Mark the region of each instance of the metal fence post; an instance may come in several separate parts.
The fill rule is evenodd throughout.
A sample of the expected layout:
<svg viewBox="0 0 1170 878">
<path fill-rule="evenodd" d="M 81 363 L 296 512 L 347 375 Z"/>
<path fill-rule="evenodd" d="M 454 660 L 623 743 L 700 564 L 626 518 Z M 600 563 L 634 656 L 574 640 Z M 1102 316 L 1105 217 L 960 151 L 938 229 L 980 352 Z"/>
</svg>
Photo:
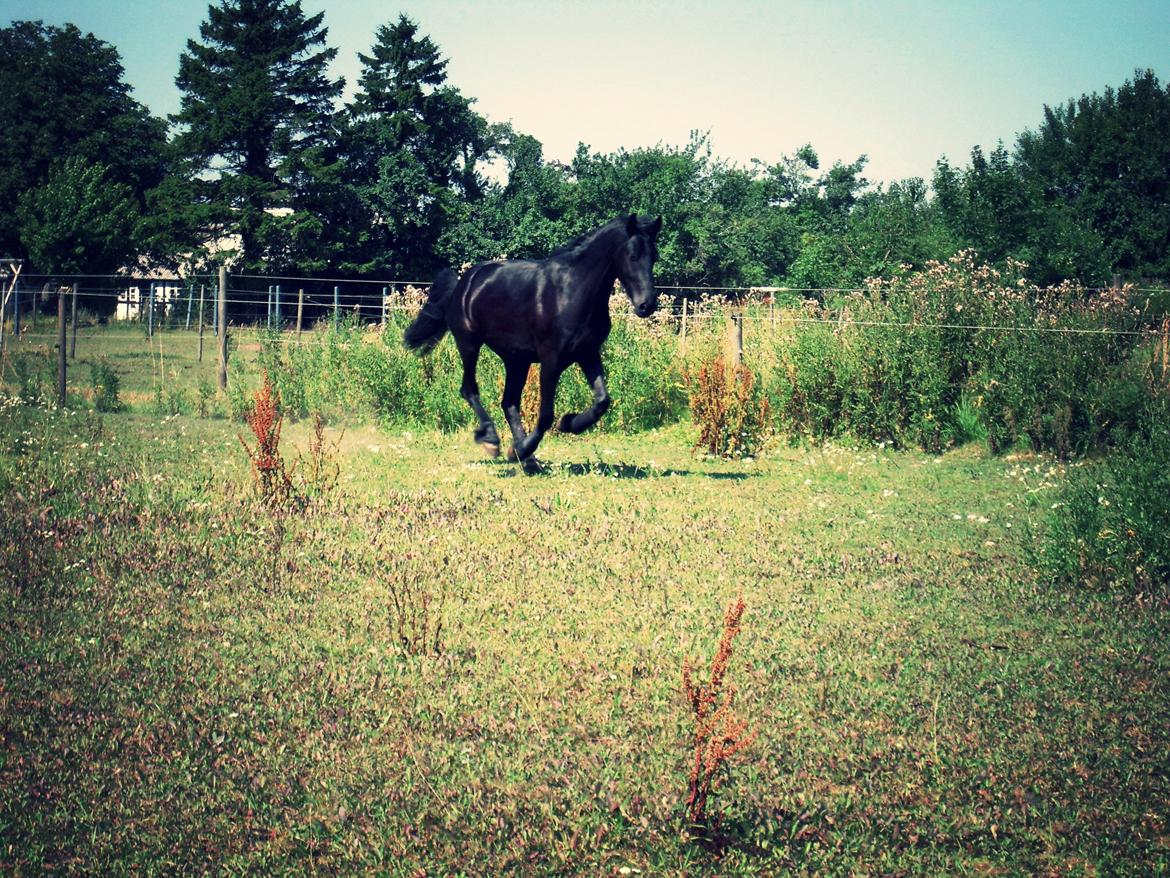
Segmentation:
<svg viewBox="0 0 1170 878">
<path fill-rule="evenodd" d="M 59 287 L 58 294 L 57 333 L 58 361 L 58 400 L 60 407 L 64 408 L 66 401 L 66 333 L 65 308 L 65 294 Z"/>
<path fill-rule="evenodd" d="M 218 322 L 218 385 L 220 390 L 226 390 L 228 376 L 227 311 L 226 304 L 227 274 L 226 267 L 221 265 L 219 269 L 219 285 L 217 306 Z"/>
<path fill-rule="evenodd" d="M 204 314 L 204 293 L 205 285 L 200 283 L 200 303 L 198 315 L 198 362 L 202 363 L 203 353 Z"/>
<path fill-rule="evenodd" d="M 339 286 L 334 286 L 333 322 L 335 331 L 338 327 L 339 323 Z"/>
</svg>

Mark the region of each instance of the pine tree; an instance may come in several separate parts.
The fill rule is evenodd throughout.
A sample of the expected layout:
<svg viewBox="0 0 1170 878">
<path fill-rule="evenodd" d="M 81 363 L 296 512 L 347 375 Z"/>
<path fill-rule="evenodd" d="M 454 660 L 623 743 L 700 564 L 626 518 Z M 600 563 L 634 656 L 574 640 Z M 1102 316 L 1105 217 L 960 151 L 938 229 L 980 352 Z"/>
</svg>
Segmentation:
<svg viewBox="0 0 1170 878">
<path fill-rule="evenodd" d="M 446 63 L 432 39 L 418 34 L 418 25 L 403 15 L 393 25 L 379 27 L 370 55 L 358 54 L 363 66 L 357 94 L 349 107 L 346 179 L 352 185 L 366 213 L 368 230 L 359 259 L 362 269 L 428 275 L 442 259 L 436 256 L 436 246 L 444 233 L 470 204 L 483 197 L 483 182 L 475 167 L 491 148 L 487 123 L 471 109 L 472 102 L 446 83 Z"/>
<path fill-rule="evenodd" d="M 175 81 L 183 94 L 180 112 L 171 118 L 180 128 L 174 142 L 193 187 L 196 203 L 186 212 L 209 238 L 226 231 L 238 233 L 241 243 L 240 266 L 270 270 L 322 263 L 322 235 L 328 224 L 315 212 L 325 200 L 321 191 L 336 185 L 334 107 L 345 82 L 327 77 L 327 67 L 338 50 L 324 47 L 328 29 L 322 27 L 323 13 L 306 18 L 298 0 L 225 0 L 210 9 L 200 29 L 201 42 L 189 40 Z"/>
</svg>

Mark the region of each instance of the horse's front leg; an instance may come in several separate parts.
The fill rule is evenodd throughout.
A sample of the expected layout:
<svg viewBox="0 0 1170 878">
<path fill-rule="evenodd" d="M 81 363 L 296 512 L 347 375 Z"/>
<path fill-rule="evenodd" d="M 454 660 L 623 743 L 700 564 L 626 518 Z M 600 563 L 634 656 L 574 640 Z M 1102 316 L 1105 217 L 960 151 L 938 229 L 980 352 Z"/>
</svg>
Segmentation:
<svg viewBox="0 0 1170 878">
<path fill-rule="evenodd" d="M 549 359 L 542 362 L 540 372 L 540 409 L 535 429 L 515 446 L 516 457 L 521 461 L 525 461 L 533 455 L 542 438 L 552 426 L 554 419 L 554 408 L 557 384 L 563 368 L 558 361 Z"/>
<path fill-rule="evenodd" d="M 527 436 L 520 415 L 520 405 L 523 389 L 526 382 L 530 363 L 527 360 L 509 359 L 504 360 L 505 373 L 504 388 L 501 402 L 506 420 L 511 430 L 513 442 L 512 448 L 508 454 L 510 460 L 518 460 L 518 451 Z"/>
<path fill-rule="evenodd" d="M 564 415 L 558 424 L 558 429 L 563 432 L 578 434 L 593 426 L 608 409 L 611 403 L 606 386 L 605 377 L 599 350 L 581 357 L 578 362 L 594 394 L 594 404 L 584 412 Z"/>
</svg>

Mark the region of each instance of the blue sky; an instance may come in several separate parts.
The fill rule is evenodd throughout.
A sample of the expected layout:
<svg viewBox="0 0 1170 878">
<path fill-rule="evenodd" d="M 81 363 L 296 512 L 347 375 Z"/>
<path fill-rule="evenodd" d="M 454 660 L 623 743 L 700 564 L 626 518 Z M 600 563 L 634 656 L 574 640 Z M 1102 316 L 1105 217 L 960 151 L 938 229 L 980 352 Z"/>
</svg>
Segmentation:
<svg viewBox="0 0 1170 878">
<path fill-rule="evenodd" d="M 369 51 L 377 27 L 406 12 L 449 58 L 449 82 L 477 100 L 476 109 L 493 121 L 508 121 L 543 142 L 546 158 L 568 161 L 580 140 L 596 151 L 687 143 L 691 130 L 709 131 L 714 154 L 745 166 L 754 158 L 772 162 L 811 142 L 825 165 L 867 154 L 871 181 L 930 176 L 940 155 L 964 166 L 974 145 L 1012 144 L 1020 130 L 1038 125 L 1044 106 L 1123 83 L 1138 68 L 1152 68 L 1164 84 L 1170 79 L 1170 2 L 1000 0 L 868 2 L 750 2 L 746 0 L 596 0 L 592 2 L 413 0 L 393 4 L 356 0 L 302 0 L 307 14 L 325 9 L 330 44 L 340 49 L 334 72 L 353 85 L 360 70 L 357 53 Z M 119 48 L 135 97 L 159 115 L 177 110 L 179 97 L 173 82 L 180 54 L 206 17 L 207 3 L 178 0 L 0 0 L 0 20 L 39 19 L 51 24 L 72 23 Z"/>
</svg>

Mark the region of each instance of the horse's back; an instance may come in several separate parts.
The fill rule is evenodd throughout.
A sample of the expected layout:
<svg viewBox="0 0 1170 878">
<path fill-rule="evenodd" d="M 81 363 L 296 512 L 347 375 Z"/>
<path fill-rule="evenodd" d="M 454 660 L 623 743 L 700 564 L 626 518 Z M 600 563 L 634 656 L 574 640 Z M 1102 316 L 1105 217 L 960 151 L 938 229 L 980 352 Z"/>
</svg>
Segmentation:
<svg viewBox="0 0 1170 878">
<path fill-rule="evenodd" d="M 542 261 L 514 260 L 480 263 L 469 268 L 461 278 L 458 310 L 452 314 L 452 328 L 457 336 L 484 343 L 502 356 L 523 357 L 535 361 L 552 357 L 573 359 L 580 348 L 599 348 L 609 330 L 608 295 L 602 296 L 599 314 L 589 290 L 565 260 L 555 255 Z"/>
<path fill-rule="evenodd" d="M 460 335 L 474 336 L 494 349 L 518 352 L 535 352 L 534 316 L 539 310 L 536 306 L 540 285 L 541 263 L 527 260 L 509 260 L 480 263 L 468 268 L 461 279 L 453 329 Z"/>
</svg>

